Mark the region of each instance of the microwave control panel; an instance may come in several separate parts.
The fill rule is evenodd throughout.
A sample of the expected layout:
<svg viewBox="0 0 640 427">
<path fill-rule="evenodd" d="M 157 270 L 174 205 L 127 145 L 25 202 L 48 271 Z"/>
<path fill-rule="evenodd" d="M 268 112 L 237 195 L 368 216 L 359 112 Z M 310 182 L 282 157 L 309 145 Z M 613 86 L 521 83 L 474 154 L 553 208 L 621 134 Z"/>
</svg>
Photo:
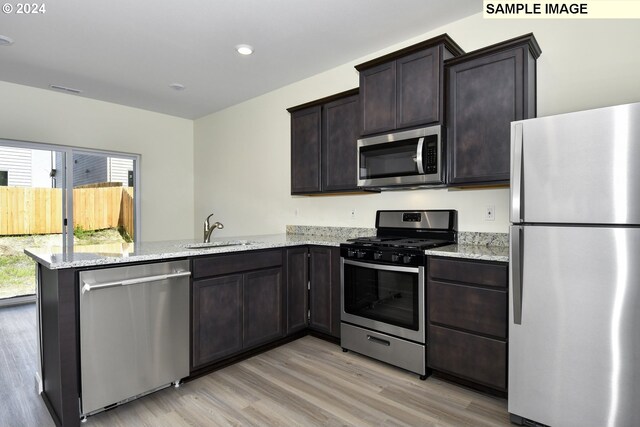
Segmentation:
<svg viewBox="0 0 640 427">
<path fill-rule="evenodd" d="M 426 143 L 426 146 L 424 156 L 424 161 L 425 165 L 424 169 L 426 174 L 434 174 L 438 172 L 438 164 L 437 141 L 431 141 Z"/>
</svg>

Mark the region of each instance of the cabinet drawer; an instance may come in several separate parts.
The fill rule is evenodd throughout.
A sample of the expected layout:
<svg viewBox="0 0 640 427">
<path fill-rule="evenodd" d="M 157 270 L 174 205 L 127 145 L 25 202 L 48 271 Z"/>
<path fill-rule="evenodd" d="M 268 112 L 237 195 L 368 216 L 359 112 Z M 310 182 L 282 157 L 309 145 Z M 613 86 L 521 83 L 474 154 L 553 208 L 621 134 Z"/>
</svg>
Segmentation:
<svg viewBox="0 0 640 427">
<path fill-rule="evenodd" d="M 193 264 L 193 278 L 196 279 L 203 277 L 228 274 L 259 269 L 282 265 L 282 250 L 269 250 L 267 251 L 252 251 L 248 252 L 199 258 L 194 259 Z"/>
<path fill-rule="evenodd" d="M 482 337 L 471 334 L 431 325 L 428 331 L 428 364 L 431 368 L 455 375 L 506 392 L 507 382 L 507 344 L 502 341 Z"/>
<path fill-rule="evenodd" d="M 508 265 L 505 263 L 490 263 L 478 261 L 464 261 L 456 259 L 433 257 L 429 257 L 428 273 L 430 278 L 435 279 L 441 279 L 451 281 L 468 283 L 494 287 L 507 288 L 508 280 Z"/>
<path fill-rule="evenodd" d="M 439 282 L 429 280 L 428 285 L 429 320 L 441 324 L 506 339 L 507 335 L 507 291 L 480 288 Z"/>
</svg>

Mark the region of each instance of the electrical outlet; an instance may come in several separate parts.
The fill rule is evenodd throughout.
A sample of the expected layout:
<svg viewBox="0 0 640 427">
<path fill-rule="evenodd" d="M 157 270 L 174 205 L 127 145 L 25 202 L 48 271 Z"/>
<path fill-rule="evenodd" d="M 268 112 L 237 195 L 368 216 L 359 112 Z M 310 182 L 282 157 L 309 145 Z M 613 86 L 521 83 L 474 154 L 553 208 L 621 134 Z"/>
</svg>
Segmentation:
<svg viewBox="0 0 640 427">
<path fill-rule="evenodd" d="M 356 218 L 356 210 L 357 209 L 353 208 L 352 207 L 350 215 L 352 220 L 355 220 Z"/>
<path fill-rule="evenodd" d="M 493 205 L 486 205 L 485 213 L 484 218 L 485 221 L 494 221 L 495 219 L 495 206 Z"/>
</svg>

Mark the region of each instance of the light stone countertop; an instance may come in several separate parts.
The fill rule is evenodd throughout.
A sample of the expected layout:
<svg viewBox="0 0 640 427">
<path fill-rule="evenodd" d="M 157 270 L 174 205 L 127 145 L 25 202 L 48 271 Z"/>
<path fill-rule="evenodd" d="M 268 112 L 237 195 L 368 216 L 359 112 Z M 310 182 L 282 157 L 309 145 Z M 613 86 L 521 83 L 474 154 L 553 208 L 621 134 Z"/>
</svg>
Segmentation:
<svg viewBox="0 0 640 427">
<path fill-rule="evenodd" d="M 189 249 L 188 245 L 202 243 L 195 240 L 182 240 L 155 242 L 125 243 L 79 246 L 73 247 L 71 251 L 64 251 L 58 246 L 25 249 L 25 253 L 36 261 L 49 269 L 77 268 L 193 257 L 263 249 L 310 245 L 316 245 L 337 247 L 350 238 L 375 234 L 375 229 L 339 227 L 287 226 L 287 233 L 264 235 L 215 238 L 211 242 L 245 242 L 241 245 Z M 473 233 L 461 232 L 459 241 L 462 243 L 424 251 L 428 255 L 433 255 L 482 260 L 508 262 L 509 246 L 492 246 L 491 244 L 502 244 L 508 240 L 500 233 Z"/>
<path fill-rule="evenodd" d="M 426 250 L 425 255 L 433 255 L 449 257 L 469 259 L 490 261 L 509 262 L 509 246 L 503 246 L 469 245 L 467 244 L 456 244 L 433 249 Z"/>
<path fill-rule="evenodd" d="M 89 267 L 96 266 L 191 257 L 244 251 L 297 246 L 304 245 L 317 245 L 337 247 L 347 239 L 333 236 L 280 234 L 233 237 L 211 239 L 211 242 L 234 242 L 241 241 L 247 243 L 241 245 L 191 249 L 186 245 L 201 244 L 201 241 L 189 240 L 164 241 L 160 242 L 125 243 L 98 245 L 76 246 L 70 251 L 63 251 L 61 247 L 29 248 L 23 251 L 36 261 L 49 269 L 59 269 Z"/>
</svg>

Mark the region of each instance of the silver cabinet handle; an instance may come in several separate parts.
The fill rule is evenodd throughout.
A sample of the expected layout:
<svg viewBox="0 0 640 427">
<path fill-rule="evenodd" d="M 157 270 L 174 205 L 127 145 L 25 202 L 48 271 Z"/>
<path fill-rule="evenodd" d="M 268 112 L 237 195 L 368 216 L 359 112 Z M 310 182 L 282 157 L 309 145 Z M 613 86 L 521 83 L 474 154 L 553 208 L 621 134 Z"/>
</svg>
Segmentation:
<svg viewBox="0 0 640 427">
<path fill-rule="evenodd" d="M 166 274 L 129 279 L 111 282 L 97 283 L 91 283 L 83 282 L 82 293 L 94 290 L 120 286 L 126 286 L 170 279 L 180 277 L 187 277 L 191 275 L 191 271 L 183 271 L 179 272 Z"/>
<path fill-rule="evenodd" d="M 423 153 L 424 137 L 420 137 L 417 145 L 416 160 L 417 165 L 419 174 L 421 174 L 421 175 L 425 173 L 424 169 L 422 151 Z"/>
<path fill-rule="evenodd" d="M 512 157 L 511 161 L 512 165 L 511 175 L 512 179 L 511 186 L 511 222 L 516 223 L 522 222 L 524 217 L 523 201 L 524 193 L 523 184 L 524 180 L 523 173 L 523 123 L 515 123 L 512 128 Z"/>
<path fill-rule="evenodd" d="M 522 321 L 523 289 L 523 259 L 522 259 L 524 239 L 524 230 L 523 226 L 512 226 L 511 231 L 511 243 L 510 247 L 511 273 L 513 308 L 514 324 L 520 325 Z"/>
<path fill-rule="evenodd" d="M 390 346 L 390 341 L 385 340 L 369 335 L 367 335 L 367 340 L 372 342 L 386 346 Z"/>
</svg>

